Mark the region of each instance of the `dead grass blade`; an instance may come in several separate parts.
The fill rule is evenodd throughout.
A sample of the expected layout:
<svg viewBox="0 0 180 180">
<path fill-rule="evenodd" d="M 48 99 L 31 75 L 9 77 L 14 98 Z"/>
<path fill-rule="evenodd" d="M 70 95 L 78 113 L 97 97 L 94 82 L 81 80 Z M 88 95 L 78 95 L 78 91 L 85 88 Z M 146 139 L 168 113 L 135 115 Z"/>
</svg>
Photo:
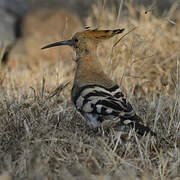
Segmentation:
<svg viewBox="0 0 180 180">
<path fill-rule="evenodd" d="M 45 85 L 45 81 L 46 81 L 44 76 L 43 75 L 42 84 L 42 89 L 41 93 L 42 99 L 44 96 Z"/>
<path fill-rule="evenodd" d="M 148 14 L 146 13 L 150 12 L 154 10 L 156 5 L 156 1 L 154 1 L 149 8 L 146 9 L 145 14 Z"/>
<path fill-rule="evenodd" d="M 113 48 L 126 36 L 137 28 L 138 27 L 135 27 L 129 31 L 120 38 L 113 46 Z"/>
<path fill-rule="evenodd" d="M 36 90 L 32 87 L 29 88 L 33 91 L 34 97 L 34 102 L 37 98 L 37 95 Z"/>
</svg>

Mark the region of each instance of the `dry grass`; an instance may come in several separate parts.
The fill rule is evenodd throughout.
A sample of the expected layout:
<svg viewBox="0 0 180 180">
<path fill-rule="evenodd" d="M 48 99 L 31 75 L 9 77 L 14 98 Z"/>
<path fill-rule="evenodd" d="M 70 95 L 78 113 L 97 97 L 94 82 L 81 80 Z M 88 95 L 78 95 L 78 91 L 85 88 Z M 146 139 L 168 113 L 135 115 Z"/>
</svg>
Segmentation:
<svg viewBox="0 0 180 180">
<path fill-rule="evenodd" d="M 107 133 L 102 131 L 97 136 L 88 128 L 86 122 L 76 113 L 69 100 L 69 94 L 70 84 L 62 90 L 59 86 L 71 79 L 74 73 L 70 72 L 66 78 L 63 72 L 69 70 L 62 67 L 61 61 L 55 65 L 50 67 L 42 62 L 39 71 L 35 72 L 27 67 L 22 69 L 20 67 L 6 72 L 0 87 L 0 180 L 15 179 L 64 179 L 72 180 L 77 179 L 88 180 L 145 179 L 180 179 L 180 131 L 180 100 L 179 96 L 180 86 L 179 64 L 180 56 L 179 19 L 177 11 L 172 9 L 164 18 L 157 17 L 150 13 L 144 14 L 145 10 L 142 6 L 137 12 L 128 4 L 128 16 L 118 19 L 111 11 L 94 6 L 93 11 L 86 21 L 88 26 L 106 28 L 125 27 L 128 31 L 136 25 L 137 29 L 124 38 L 111 50 L 112 46 L 120 37 L 106 42 L 99 46 L 98 53 L 100 59 L 107 73 L 119 84 L 129 96 L 134 107 L 143 119 L 145 124 L 152 128 L 158 134 L 158 138 L 146 137 L 137 137 L 133 130 L 126 137 L 117 132 L 111 130 Z M 170 23 L 167 18 L 171 20 L 177 19 L 175 24 Z"/>
</svg>

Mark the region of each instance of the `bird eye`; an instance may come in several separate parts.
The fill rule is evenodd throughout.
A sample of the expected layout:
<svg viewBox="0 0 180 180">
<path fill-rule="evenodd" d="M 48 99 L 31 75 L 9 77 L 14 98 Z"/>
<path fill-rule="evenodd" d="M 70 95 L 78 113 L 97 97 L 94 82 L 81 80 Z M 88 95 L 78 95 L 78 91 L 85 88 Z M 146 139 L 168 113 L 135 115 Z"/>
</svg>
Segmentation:
<svg viewBox="0 0 180 180">
<path fill-rule="evenodd" d="M 76 44 L 79 40 L 77 38 L 73 40 L 76 42 Z"/>
</svg>

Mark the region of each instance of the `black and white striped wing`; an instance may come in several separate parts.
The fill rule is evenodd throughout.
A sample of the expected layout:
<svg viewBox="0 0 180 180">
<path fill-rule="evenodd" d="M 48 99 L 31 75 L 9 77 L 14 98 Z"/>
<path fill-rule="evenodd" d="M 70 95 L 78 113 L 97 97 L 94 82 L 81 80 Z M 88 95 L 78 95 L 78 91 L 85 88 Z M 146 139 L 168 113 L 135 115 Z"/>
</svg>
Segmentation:
<svg viewBox="0 0 180 180">
<path fill-rule="evenodd" d="M 136 128 L 135 129 L 141 136 L 150 132 L 153 136 L 154 134 L 149 128 L 139 124 L 140 118 L 136 114 L 133 109 L 131 105 L 124 96 L 117 85 L 109 89 L 101 86 L 93 85 L 89 85 L 81 88 L 78 94 L 74 100 L 74 103 L 78 111 L 87 119 L 90 126 L 97 127 L 105 120 L 112 120 L 112 121 L 120 117 L 120 121 L 125 124 L 126 124 Z"/>
<path fill-rule="evenodd" d="M 90 85 L 82 88 L 80 92 L 78 97 L 76 98 L 74 103 L 75 103 L 76 108 L 82 113 L 88 113 L 97 114 L 99 118 L 99 119 L 96 120 L 103 121 L 103 117 L 105 120 L 107 115 L 109 117 L 115 118 L 118 117 L 127 124 L 131 118 L 135 115 L 135 113 L 132 107 L 121 92 L 119 87 L 117 85 L 112 88 L 108 89 L 100 86 L 94 85 Z"/>
</svg>

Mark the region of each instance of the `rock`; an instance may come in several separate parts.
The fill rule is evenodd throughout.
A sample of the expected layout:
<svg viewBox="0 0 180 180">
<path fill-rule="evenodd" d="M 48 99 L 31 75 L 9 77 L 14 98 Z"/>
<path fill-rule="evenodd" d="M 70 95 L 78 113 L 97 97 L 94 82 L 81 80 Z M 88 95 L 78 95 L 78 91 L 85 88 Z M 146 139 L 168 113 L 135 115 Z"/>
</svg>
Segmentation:
<svg viewBox="0 0 180 180">
<path fill-rule="evenodd" d="M 14 28 L 15 23 L 16 19 L 16 18 L 6 12 L 5 10 L 1 9 L 0 10 L 0 41 L 4 43 L 5 46 L 8 46 L 13 43 L 15 39 Z"/>
<path fill-rule="evenodd" d="M 16 39 L 17 26 L 17 22 L 19 22 L 19 20 L 25 13 L 27 9 L 27 7 L 24 0 L 0 0 L 0 43 L 1 43 L 6 47 L 6 51 L 5 54 L 9 54 L 8 53 L 11 49 Z M 6 57 L 2 57 L 2 62 L 6 61 Z"/>
<path fill-rule="evenodd" d="M 25 15 L 24 14 L 26 13 L 28 7 L 27 6 L 26 2 L 23 0 L 0 0 L 0 7 L 8 12 L 8 13 L 17 17 L 21 17 Z"/>
</svg>

